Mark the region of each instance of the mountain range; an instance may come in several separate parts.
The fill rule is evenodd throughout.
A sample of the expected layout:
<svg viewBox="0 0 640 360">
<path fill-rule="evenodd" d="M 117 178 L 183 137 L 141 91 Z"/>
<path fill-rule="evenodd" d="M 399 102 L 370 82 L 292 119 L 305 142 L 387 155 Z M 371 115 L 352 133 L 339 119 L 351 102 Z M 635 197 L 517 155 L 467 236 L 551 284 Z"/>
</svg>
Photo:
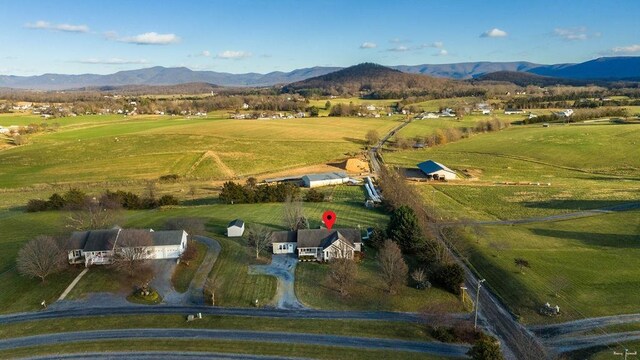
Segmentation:
<svg viewBox="0 0 640 360">
<path fill-rule="evenodd" d="M 272 86 L 279 84 L 289 84 L 324 75 L 343 69 L 339 67 L 316 67 L 297 69 L 290 72 L 272 72 L 265 74 L 253 73 L 237 74 L 209 71 L 195 71 L 182 66 L 169 68 L 157 66 L 143 69 L 122 71 L 107 75 L 87 74 L 74 75 L 58 74 L 47 74 L 31 76 L 0 75 L 0 87 L 22 89 L 49 90 L 60 90 L 93 87 L 135 85 L 166 85 L 201 82 L 223 86 L 250 87 Z M 404 65 L 390 66 L 390 68 L 406 73 L 429 75 L 435 77 L 455 79 L 470 79 L 496 72 L 519 72 L 566 79 L 595 80 L 640 80 L 640 57 L 604 57 L 577 64 L 564 64 L 544 65 L 527 62 L 475 62 L 443 64 Z"/>
</svg>

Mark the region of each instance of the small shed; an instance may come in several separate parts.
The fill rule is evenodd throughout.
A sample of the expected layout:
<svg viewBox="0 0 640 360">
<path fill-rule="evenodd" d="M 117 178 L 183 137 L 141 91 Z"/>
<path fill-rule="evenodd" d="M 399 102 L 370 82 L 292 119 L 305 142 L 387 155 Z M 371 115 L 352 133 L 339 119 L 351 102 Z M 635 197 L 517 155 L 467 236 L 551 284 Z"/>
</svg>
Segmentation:
<svg viewBox="0 0 640 360">
<path fill-rule="evenodd" d="M 242 219 L 235 219 L 228 224 L 227 231 L 227 236 L 230 237 L 241 237 L 243 234 L 245 229 L 245 225 Z"/>
<path fill-rule="evenodd" d="M 306 175 L 302 177 L 304 187 L 312 188 L 331 185 L 335 185 L 347 183 L 350 180 L 346 173 L 342 172 L 330 172 L 332 173 L 327 173 Z"/>
<path fill-rule="evenodd" d="M 455 172 L 444 165 L 439 163 L 432 160 L 428 160 L 418 164 L 418 168 L 428 177 L 438 180 L 449 180 L 456 179 L 457 175 Z"/>
</svg>

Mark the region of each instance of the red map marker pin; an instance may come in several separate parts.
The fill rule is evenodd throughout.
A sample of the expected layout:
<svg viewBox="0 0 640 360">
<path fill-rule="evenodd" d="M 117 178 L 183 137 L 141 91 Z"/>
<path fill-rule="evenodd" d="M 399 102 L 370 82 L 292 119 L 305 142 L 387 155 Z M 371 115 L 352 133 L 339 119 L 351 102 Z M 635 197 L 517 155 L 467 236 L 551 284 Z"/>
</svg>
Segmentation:
<svg viewBox="0 0 640 360">
<path fill-rule="evenodd" d="M 330 230 L 334 224 L 336 220 L 336 215 L 333 211 L 329 210 L 328 210 L 323 213 L 322 217 L 323 221 L 329 231 Z"/>
</svg>

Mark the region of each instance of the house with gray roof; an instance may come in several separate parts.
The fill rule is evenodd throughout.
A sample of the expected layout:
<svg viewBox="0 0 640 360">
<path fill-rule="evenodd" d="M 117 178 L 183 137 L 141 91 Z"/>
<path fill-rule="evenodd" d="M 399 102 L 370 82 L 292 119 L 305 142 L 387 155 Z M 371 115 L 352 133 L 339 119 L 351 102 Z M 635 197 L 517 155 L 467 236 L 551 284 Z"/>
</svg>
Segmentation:
<svg viewBox="0 0 640 360">
<path fill-rule="evenodd" d="M 457 174 L 452 170 L 440 163 L 436 162 L 432 160 L 428 160 L 421 163 L 417 164 L 418 168 L 429 178 L 436 180 L 451 180 L 457 178 Z"/>
<path fill-rule="evenodd" d="M 360 231 L 356 229 L 336 229 L 332 230 L 324 229 L 302 229 L 295 231 L 283 231 L 273 232 L 271 236 L 272 249 L 274 254 L 296 254 L 300 260 L 328 261 L 334 258 L 347 258 L 352 259 L 355 253 L 362 251 L 362 241 Z"/>
<path fill-rule="evenodd" d="M 125 249 L 131 244 L 135 244 L 136 237 L 145 237 L 148 242 L 144 246 L 148 259 L 175 259 L 180 257 L 187 247 L 187 234 L 184 230 L 156 231 L 152 229 L 128 229 L 114 228 L 107 229 L 73 232 L 67 241 L 65 246 L 68 253 L 68 260 L 70 264 L 101 265 L 112 263 L 115 253 L 121 249 Z"/>
</svg>

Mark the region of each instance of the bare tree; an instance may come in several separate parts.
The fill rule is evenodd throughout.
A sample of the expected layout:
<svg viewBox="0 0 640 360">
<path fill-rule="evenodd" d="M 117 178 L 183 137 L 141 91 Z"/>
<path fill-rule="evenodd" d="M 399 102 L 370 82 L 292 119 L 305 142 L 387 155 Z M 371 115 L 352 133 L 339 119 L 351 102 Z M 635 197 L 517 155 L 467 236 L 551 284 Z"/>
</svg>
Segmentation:
<svg viewBox="0 0 640 360">
<path fill-rule="evenodd" d="M 378 261 L 381 268 L 381 275 L 389 293 L 392 294 L 396 294 L 399 288 L 406 283 L 408 268 L 404 260 L 399 246 L 394 242 L 386 239 L 378 254 Z"/>
<path fill-rule="evenodd" d="M 304 214 L 304 210 L 300 199 L 295 199 L 290 196 L 287 196 L 283 208 L 284 213 L 283 214 L 284 224 L 289 230 L 293 231 L 301 229 L 309 228 L 308 220 Z"/>
<path fill-rule="evenodd" d="M 347 296 L 350 288 L 354 282 L 357 272 L 357 264 L 351 259 L 343 257 L 344 258 L 335 258 L 331 260 L 329 266 L 330 270 L 329 275 L 331 279 L 336 285 L 341 296 Z"/>
<path fill-rule="evenodd" d="M 149 257 L 149 248 L 152 244 L 152 236 L 150 231 L 146 230 L 122 230 L 114 249 L 113 266 L 119 271 L 126 274 L 132 279 L 137 272 L 139 272 L 144 268 Z"/>
<path fill-rule="evenodd" d="M 204 291 L 205 296 L 210 296 L 211 305 L 215 306 L 215 295 L 217 282 L 217 278 L 214 276 L 215 277 L 210 277 L 206 279 L 204 286 L 203 293 Z"/>
<path fill-rule="evenodd" d="M 261 251 L 265 250 L 271 243 L 271 236 L 272 232 L 266 227 L 261 225 L 251 225 L 247 231 L 248 235 L 248 245 L 255 250 L 256 259 L 259 259 L 259 255 Z"/>
<path fill-rule="evenodd" d="M 38 277 L 44 282 L 47 276 L 62 270 L 64 266 L 64 254 L 55 239 L 49 236 L 39 236 L 24 245 L 19 251 L 17 259 L 17 270 L 22 274 L 33 278 Z"/>
<path fill-rule="evenodd" d="M 380 141 L 380 137 L 379 133 L 375 130 L 370 130 L 366 133 L 365 137 L 367 144 L 371 145 L 375 145 Z"/>
<path fill-rule="evenodd" d="M 120 209 L 116 208 L 115 209 L 100 202 L 89 198 L 86 198 L 83 204 L 77 209 L 70 212 L 67 216 L 67 227 L 77 230 L 88 230 L 109 228 L 117 224 L 120 219 L 121 214 Z"/>
</svg>

